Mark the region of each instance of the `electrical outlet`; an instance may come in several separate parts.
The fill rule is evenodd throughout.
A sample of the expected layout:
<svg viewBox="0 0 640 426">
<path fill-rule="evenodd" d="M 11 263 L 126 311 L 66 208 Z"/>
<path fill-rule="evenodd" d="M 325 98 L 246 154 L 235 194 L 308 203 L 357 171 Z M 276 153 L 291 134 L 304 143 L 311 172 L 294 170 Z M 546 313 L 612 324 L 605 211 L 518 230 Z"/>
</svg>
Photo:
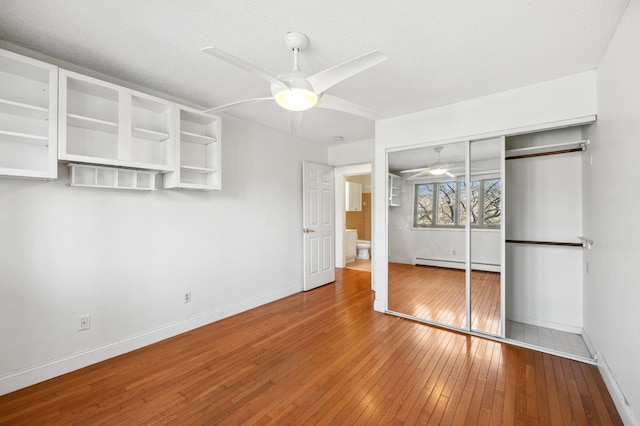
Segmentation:
<svg viewBox="0 0 640 426">
<path fill-rule="evenodd" d="M 188 303 L 191 302 L 191 292 L 189 291 L 184 293 L 184 303 Z"/>
<path fill-rule="evenodd" d="M 90 329 L 91 325 L 91 316 L 88 314 L 84 314 L 86 315 L 81 315 L 79 318 L 78 327 L 78 331 L 81 331 Z"/>
<path fill-rule="evenodd" d="M 456 255 L 456 250 L 452 250 L 452 255 Z"/>
</svg>

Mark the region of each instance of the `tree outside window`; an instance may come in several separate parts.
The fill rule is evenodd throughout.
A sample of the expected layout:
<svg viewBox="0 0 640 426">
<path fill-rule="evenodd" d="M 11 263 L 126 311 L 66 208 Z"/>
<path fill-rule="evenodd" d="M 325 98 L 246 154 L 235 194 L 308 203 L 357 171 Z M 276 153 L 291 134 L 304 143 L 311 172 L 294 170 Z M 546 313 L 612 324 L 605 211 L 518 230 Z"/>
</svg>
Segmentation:
<svg viewBox="0 0 640 426">
<path fill-rule="evenodd" d="M 467 192 L 465 182 L 450 182 L 415 184 L 415 206 L 414 227 L 461 227 L 465 225 L 470 213 L 471 226 L 480 227 L 499 228 L 501 221 L 501 197 L 502 185 L 500 179 L 488 179 L 470 182 L 470 209 L 467 205 Z"/>
</svg>

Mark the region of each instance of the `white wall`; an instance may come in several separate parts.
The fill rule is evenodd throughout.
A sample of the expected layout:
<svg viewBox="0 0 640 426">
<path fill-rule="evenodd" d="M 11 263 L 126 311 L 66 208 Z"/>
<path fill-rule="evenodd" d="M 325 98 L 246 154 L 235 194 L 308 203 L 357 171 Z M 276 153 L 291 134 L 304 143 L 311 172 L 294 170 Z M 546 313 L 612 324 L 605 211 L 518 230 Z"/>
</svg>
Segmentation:
<svg viewBox="0 0 640 426">
<path fill-rule="evenodd" d="M 0 394 L 92 363 L 302 290 L 302 209 L 301 162 L 305 160 L 327 163 L 327 149 L 238 119 L 224 118 L 222 127 L 223 189 L 219 192 L 168 190 L 145 192 L 67 187 L 67 168 L 61 167 L 59 180 L 50 182 L 0 179 L 0 335 L 3 341 L 0 356 Z M 91 314 L 91 330 L 77 332 L 78 318 L 82 314 Z M 192 303 L 182 302 L 184 291 L 192 291 Z"/>
<path fill-rule="evenodd" d="M 594 115 L 596 111 L 595 82 L 595 72 L 586 72 L 570 76 L 429 110 L 376 122 L 373 213 L 376 217 L 373 233 L 377 248 L 373 255 L 374 272 L 373 278 L 376 291 L 375 310 L 385 311 L 387 307 L 387 263 L 388 257 L 387 242 L 387 207 L 385 202 L 386 172 L 386 154 L 388 149 L 420 145 L 435 145 L 443 141 L 450 141 L 516 134 L 543 128 L 558 127 L 567 124 L 586 121 L 585 117 Z"/>
<path fill-rule="evenodd" d="M 330 165 L 335 166 L 341 166 L 368 163 L 372 162 L 374 157 L 374 139 L 368 139 L 366 140 L 358 141 L 332 146 L 328 148 L 328 160 Z"/>
<path fill-rule="evenodd" d="M 585 276 L 585 292 L 584 329 L 600 355 L 599 363 L 610 388 L 616 383 L 629 405 L 621 403 L 617 406 L 627 424 L 640 421 L 640 295 L 640 271 L 638 264 L 640 249 L 637 214 L 640 209 L 640 198 L 638 194 L 640 147 L 640 51 L 637 44 L 640 39 L 640 1 L 632 0 L 597 69 L 598 93 L 598 122 L 587 132 L 591 141 L 590 154 L 584 160 L 584 233 L 594 241 L 593 249 L 585 253 L 589 269 Z M 589 164 L 593 157 L 593 167 Z"/>
</svg>

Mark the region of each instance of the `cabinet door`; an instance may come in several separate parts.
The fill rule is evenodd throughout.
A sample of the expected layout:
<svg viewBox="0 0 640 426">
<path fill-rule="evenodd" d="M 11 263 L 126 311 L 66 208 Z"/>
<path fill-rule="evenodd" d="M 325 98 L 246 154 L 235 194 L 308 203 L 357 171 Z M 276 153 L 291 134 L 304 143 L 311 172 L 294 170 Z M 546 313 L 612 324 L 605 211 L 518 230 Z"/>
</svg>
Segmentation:
<svg viewBox="0 0 640 426">
<path fill-rule="evenodd" d="M 345 190 L 346 204 L 346 211 L 362 211 L 362 185 L 358 183 L 352 182 L 346 182 Z"/>
<path fill-rule="evenodd" d="M 0 50 L 0 176 L 42 179 L 55 179 L 57 175 L 57 110 L 58 90 L 57 83 L 58 67 L 6 51 Z"/>
</svg>

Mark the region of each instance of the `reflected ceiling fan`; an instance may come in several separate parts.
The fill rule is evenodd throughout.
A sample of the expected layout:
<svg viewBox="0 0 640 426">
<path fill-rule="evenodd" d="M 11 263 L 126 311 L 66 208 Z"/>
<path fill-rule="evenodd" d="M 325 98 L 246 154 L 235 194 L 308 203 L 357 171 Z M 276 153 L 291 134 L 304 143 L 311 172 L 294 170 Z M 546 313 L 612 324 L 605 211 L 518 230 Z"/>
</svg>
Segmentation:
<svg viewBox="0 0 640 426">
<path fill-rule="evenodd" d="M 415 173 L 407 178 L 407 180 L 414 180 L 419 177 L 422 177 L 426 175 L 439 176 L 445 175 L 455 179 L 457 177 L 452 173 L 450 171 L 451 164 L 446 164 L 441 162 L 440 158 L 440 154 L 443 149 L 441 146 L 433 148 L 437 155 L 437 162 L 431 165 L 426 167 L 407 170 L 404 170 L 399 173 Z"/>
<path fill-rule="evenodd" d="M 312 75 L 300 71 L 298 64 L 298 53 L 306 48 L 308 44 L 307 36 L 299 32 L 288 32 L 285 37 L 285 44 L 293 53 L 293 70 L 274 76 L 253 65 L 214 47 L 204 47 L 202 51 L 237 67 L 270 83 L 271 97 L 256 98 L 240 101 L 206 110 L 205 112 L 219 112 L 249 104 L 275 100 L 277 104 L 287 110 L 288 115 L 290 134 L 298 134 L 302 118 L 302 112 L 313 107 L 336 110 L 356 115 L 373 120 L 382 118 L 381 115 L 364 107 L 325 93 L 328 89 L 341 82 L 388 59 L 384 54 L 376 50 Z"/>
</svg>

